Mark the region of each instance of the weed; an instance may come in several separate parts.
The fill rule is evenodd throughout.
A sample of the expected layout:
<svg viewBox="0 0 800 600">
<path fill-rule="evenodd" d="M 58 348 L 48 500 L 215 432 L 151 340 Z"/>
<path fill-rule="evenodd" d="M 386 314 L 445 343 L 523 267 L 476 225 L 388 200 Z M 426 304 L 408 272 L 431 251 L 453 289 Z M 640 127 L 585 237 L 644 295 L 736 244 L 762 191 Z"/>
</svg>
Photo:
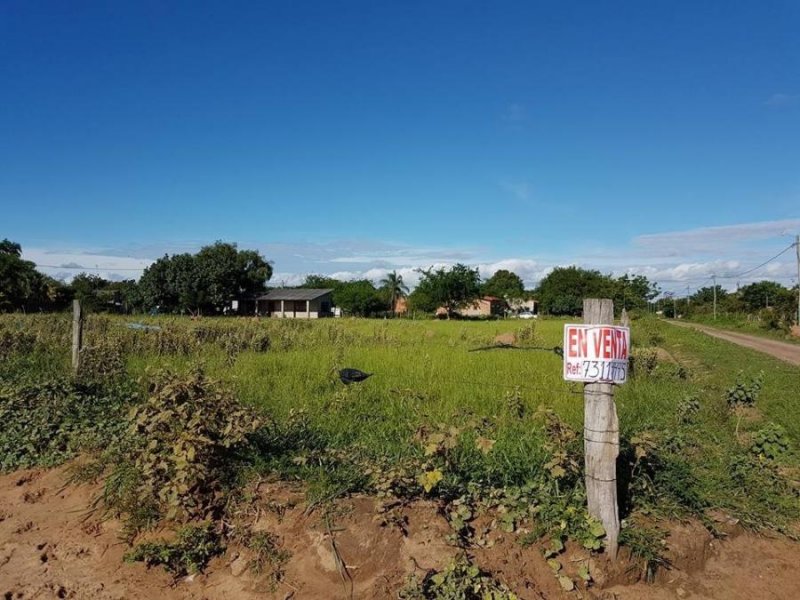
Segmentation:
<svg viewBox="0 0 800 600">
<path fill-rule="evenodd" d="M 130 562 L 143 562 L 148 566 L 163 565 L 165 569 L 176 577 L 203 571 L 211 558 L 220 554 L 225 550 L 219 535 L 209 523 L 198 525 L 187 525 L 178 530 L 175 541 L 160 540 L 141 543 L 125 554 L 125 561 Z"/>
<path fill-rule="evenodd" d="M 756 432 L 753 437 L 751 448 L 751 452 L 757 456 L 760 460 L 773 460 L 778 458 L 788 452 L 790 445 L 789 438 L 784 428 L 779 425 L 770 422 L 764 427 Z"/>
<path fill-rule="evenodd" d="M 649 376 L 653 374 L 658 367 L 658 354 L 654 348 L 636 348 L 631 352 L 630 359 L 630 369 L 633 375 L 638 376 Z"/>
<path fill-rule="evenodd" d="M 619 541 L 621 546 L 625 546 L 630 549 L 632 558 L 640 563 L 642 578 L 648 582 L 654 581 L 657 570 L 661 568 L 671 568 L 670 564 L 663 554 L 665 544 L 663 532 L 657 529 L 644 526 L 628 526 L 621 529 Z"/>
<path fill-rule="evenodd" d="M 397 594 L 401 600 L 517 600 L 517 596 L 504 585 L 496 581 L 488 574 L 475 565 L 470 563 L 464 556 L 455 560 L 443 570 L 438 572 L 431 570 L 420 581 L 415 574 L 411 576 L 406 586 Z"/>
<path fill-rule="evenodd" d="M 735 385 L 727 389 L 726 396 L 728 406 L 733 409 L 744 406 L 751 406 L 755 404 L 763 386 L 764 375 L 763 371 L 756 376 L 746 380 L 741 370 L 737 376 Z"/>
</svg>

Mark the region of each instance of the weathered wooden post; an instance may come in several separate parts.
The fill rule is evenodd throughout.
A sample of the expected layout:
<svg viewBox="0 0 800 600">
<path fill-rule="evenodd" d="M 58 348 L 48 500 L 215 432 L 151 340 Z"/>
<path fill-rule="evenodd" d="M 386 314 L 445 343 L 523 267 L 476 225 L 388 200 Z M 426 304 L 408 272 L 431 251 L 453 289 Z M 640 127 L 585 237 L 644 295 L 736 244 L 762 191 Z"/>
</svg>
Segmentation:
<svg viewBox="0 0 800 600">
<path fill-rule="evenodd" d="M 618 550 L 618 540 L 620 528 L 617 492 L 616 462 L 619 452 L 619 426 L 614 396 L 614 386 L 610 383 L 586 383 L 584 389 L 584 429 L 585 479 L 589 514 L 599 520 L 606 530 L 606 547 L 611 558 L 615 560 Z M 584 323 L 594 325 L 613 325 L 613 301 L 608 299 L 584 299 Z"/>
<path fill-rule="evenodd" d="M 623 326 L 613 326 L 613 302 L 608 299 L 583 299 L 584 324 L 566 324 L 564 330 L 564 380 L 584 383 L 584 431 L 585 477 L 589 514 L 601 522 L 606 532 L 606 549 L 612 560 L 617 556 L 620 525 L 617 492 L 616 462 L 619 452 L 619 426 L 614 397 L 614 385 L 624 383 L 627 379 L 630 336 L 627 313 L 623 314 Z"/>
<path fill-rule="evenodd" d="M 82 348 L 82 341 L 83 317 L 81 305 L 79 299 L 73 299 L 73 306 L 72 339 L 72 367 L 74 375 L 77 376 L 80 369 L 80 355 Z"/>
</svg>

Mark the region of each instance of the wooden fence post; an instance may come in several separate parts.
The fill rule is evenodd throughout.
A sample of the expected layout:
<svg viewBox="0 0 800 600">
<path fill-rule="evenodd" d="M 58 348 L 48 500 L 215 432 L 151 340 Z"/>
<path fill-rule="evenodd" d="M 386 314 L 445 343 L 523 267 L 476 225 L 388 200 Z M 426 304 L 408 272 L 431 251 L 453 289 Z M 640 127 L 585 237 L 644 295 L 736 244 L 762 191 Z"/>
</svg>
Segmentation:
<svg viewBox="0 0 800 600">
<path fill-rule="evenodd" d="M 584 389 L 584 405 L 585 411 L 584 426 L 585 476 L 589 514 L 601 522 L 606 532 L 606 548 L 611 559 L 616 559 L 620 529 L 617 490 L 616 462 L 619 452 L 619 426 L 614 397 L 614 385 L 605 383 L 586 383 Z M 585 324 L 600 325 L 613 325 L 613 301 L 608 299 L 584 299 L 583 310 Z"/>
<path fill-rule="evenodd" d="M 77 376 L 80 368 L 80 353 L 82 349 L 83 317 L 81 305 L 79 299 L 73 299 L 73 306 L 72 339 L 72 366 L 74 375 Z"/>
</svg>

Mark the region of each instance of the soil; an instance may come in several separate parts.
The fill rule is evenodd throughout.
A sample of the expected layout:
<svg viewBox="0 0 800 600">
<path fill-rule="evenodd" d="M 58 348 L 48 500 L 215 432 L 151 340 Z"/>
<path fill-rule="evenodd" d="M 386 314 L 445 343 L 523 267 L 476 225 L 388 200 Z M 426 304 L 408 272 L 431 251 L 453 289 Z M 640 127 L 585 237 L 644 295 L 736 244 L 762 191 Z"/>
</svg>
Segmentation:
<svg viewBox="0 0 800 600">
<path fill-rule="evenodd" d="M 729 331 L 722 330 L 707 326 L 694 323 L 688 323 L 671 320 L 665 322 L 680 326 L 692 328 L 711 336 L 731 342 L 738 345 L 759 351 L 794 365 L 800 366 L 800 345 Z"/>
<path fill-rule="evenodd" d="M 248 569 L 250 551 L 232 545 L 202 573 L 177 580 L 160 568 L 147 569 L 142 563 L 129 564 L 122 560 L 128 545 L 120 541 L 121 524 L 89 509 L 101 487 L 97 484 L 66 484 L 66 469 L 28 470 L 0 476 L 0 593 L 5 600 L 23 600 L 64 598 L 102 600 L 131 599 L 200 600 L 269 598 L 283 600 L 392 599 L 414 573 L 421 579 L 429 569 L 442 569 L 459 551 L 445 541 L 451 531 L 435 502 L 416 502 L 404 505 L 361 495 L 338 501 L 333 510 L 309 509 L 302 489 L 283 483 L 264 483 L 251 487 L 248 500 L 231 519 L 230 526 L 269 531 L 277 535 L 282 549 L 291 553 L 277 584 L 267 574 L 255 575 Z M 582 548 L 569 546 L 559 559 L 566 574 L 576 579 L 579 565 L 588 565 L 596 583 L 588 589 L 564 592 L 538 547 L 523 547 L 484 517 L 472 523 L 483 545 L 470 550 L 473 560 L 525 600 L 583 598 L 609 600 L 630 600 L 687 598 L 720 599 L 800 598 L 800 579 L 793 573 L 800 558 L 800 544 L 781 538 L 766 538 L 743 532 L 722 514 L 717 518 L 721 529 L 731 533 L 724 539 L 714 539 L 697 523 L 671 525 L 666 554 L 673 568 L 659 572 L 653 585 L 639 582 L 641 566 L 624 555 L 614 566 L 588 554 Z"/>
</svg>

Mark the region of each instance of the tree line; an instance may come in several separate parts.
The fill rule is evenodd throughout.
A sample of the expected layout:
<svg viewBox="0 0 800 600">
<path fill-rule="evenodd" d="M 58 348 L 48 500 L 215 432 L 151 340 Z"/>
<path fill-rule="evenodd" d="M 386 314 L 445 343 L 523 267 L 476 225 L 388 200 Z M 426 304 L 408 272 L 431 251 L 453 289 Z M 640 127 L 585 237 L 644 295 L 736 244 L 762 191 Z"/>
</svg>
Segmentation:
<svg viewBox="0 0 800 600">
<path fill-rule="evenodd" d="M 215 315 L 229 312 L 232 300 L 266 293 L 273 271 L 271 263 L 256 250 L 239 249 L 234 243 L 217 242 L 203 247 L 196 253 L 165 255 L 146 268 L 139 280 L 110 281 L 97 275 L 79 273 L 67 284 L 39 272 L 34 263 L 23 259 L 21 245 L 6 239 L 0 242 L 0 311 L 50 311 L 65 309 L 74 297 L 80 299 L 88 310 L 95 312 L 145 313 L 149 312 Z M 346 314 L 357 316 L 391 316 L 402 301 L 403 309 L 421 314 L 431 314 L 441 309 L 449 316 L 481 297 L 492 296 L 509 301 L 535 299 L 541 313 L 559 316 L 581 315 L 583 299 L 587 297 L 610 297 L 619 309 L 646 310 L 660 293 L 657 285 L 641 275 L 616 276 L 574 266 L 554 268 L 534 287 L 527 290 L 521 277 L 512 271 L 500 269 L 487 279 L 482 279 L 477 268 L 457 263 L 453 266 L 418 270 L 419 282 L 412 292 L 397 271 L 390 272 L 378 283 L 365 279 L 344 281 L 317 274 L 307 276 L 299 287 L 332 289 L 332 302 Z M 743 287 L 736 293 L 729 293 L 717 285 L 718 310 L 722 312 L 757 313 L 781 323 L 791 322 L 796 308 L 796 293 L 775 282 L 763 281 Z M 713 288 L 707 287 L 699 290 L 689 298 L 690 311 L 701 314 L 712 310 Z M 675 302 L 662 300 L 654 303 L 670 317 Z"/>
<path fill-rule="evenodd" d="M 716 290 L 716 306 L 717 314 L 722 316 L 747 315 L 759 320 L 767 329 L 786 330 L 793 324 L 797 317 L 797 288 L 790 289 L 777 282 L 769 280 L 764 280 L 739 287 L 735 292 L 729 292 L 719 285 L 702 287 L 687 298 L 661 298 L 656 306 L 666 317 L 673 318 L 677 315 L 683 317 L 704 317 L 712 315 L 714 311 L 714 299 Z"/>
</svg>

